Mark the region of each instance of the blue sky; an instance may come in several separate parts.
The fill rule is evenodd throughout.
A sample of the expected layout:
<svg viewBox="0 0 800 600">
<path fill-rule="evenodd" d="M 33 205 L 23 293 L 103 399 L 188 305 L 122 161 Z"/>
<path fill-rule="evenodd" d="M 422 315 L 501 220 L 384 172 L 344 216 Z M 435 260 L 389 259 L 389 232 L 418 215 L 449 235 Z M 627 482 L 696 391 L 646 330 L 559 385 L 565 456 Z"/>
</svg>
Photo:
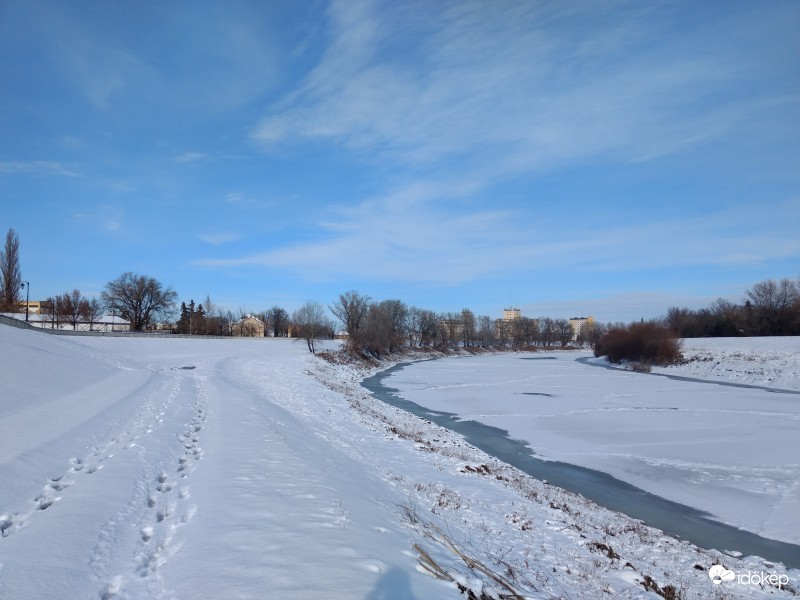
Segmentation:
<svg viewBox="0 0 800 600">
<path fill-rule="evenodd" d="M 125 270 L 153 276 L 176 289 L 181 300 L 210 298 L 228 308 L 261 311 L 277 303 L 291 311 L 310 298 L 327 304 L 347 289 L 441 311 L 462 309 L 495 316 L 510 303 L 532 316 L 567 317 L 590 314 L 606 322 L 662 315 L 670 305 L 701 307 L 721 296 L 736 301 L 757 280 L 800 276 L 800 2 L 625 2 L 445 1 L 63 2 L 3 0 L 0 9 L 0 228 L 20 234 L 23 275 L 37 299 L 76 288 L 92 296 Z"/>
</svg>

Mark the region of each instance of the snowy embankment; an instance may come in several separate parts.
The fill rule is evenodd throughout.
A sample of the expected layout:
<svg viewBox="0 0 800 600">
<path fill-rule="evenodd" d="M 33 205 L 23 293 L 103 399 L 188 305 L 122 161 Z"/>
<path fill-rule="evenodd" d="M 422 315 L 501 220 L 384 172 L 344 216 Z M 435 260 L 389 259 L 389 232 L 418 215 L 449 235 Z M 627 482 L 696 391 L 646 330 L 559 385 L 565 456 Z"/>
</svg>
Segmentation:
<svg viewBox="0 0 800 600">
<path fill-rule="evenodd" d="M 696 338 L 682 340 L 682 351 L 686 363 L 672 367 L 652 369 L 656 372 L 721 381 L 800 391 L 800 337 L 780 337 L 734 338 Z"/>
<path fill-rule="evenodd" d="M 57 598 L 316 598 L 415 599 L 463 598 L 459 588 L 509 596 L 511 587 L 530 598 L 658 598 L 674 590 L 682 598 L 778 598 L 792 595 L 786 588 L 733 581 L 715 585 L 708 577 L 708 567 L 719 562 L 737 574 L 765 573 L 798 589 L 800 572 L 752 558 L 741 559 L 699 549 L 518 472 L 464 443 L 458 436 L 369 397 L 358 382 L 376 369 L 333 363 L 307 354 L 304 345 L 285 340 L 237 340 L 70 338 L 0 327 L 0 598 L 35 600 Z"/>
</svg>

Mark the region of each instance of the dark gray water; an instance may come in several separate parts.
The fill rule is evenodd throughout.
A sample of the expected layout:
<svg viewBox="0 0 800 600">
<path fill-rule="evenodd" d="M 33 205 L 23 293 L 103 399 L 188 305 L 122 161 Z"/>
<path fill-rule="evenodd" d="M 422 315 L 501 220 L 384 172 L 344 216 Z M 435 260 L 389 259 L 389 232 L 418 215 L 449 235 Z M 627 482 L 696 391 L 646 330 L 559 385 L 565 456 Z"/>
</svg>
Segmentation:
<svg viewBox="0 0 800 600">
<path fill-rule="evenodd" d="M 461 434 L 468 443 L 538 479 L 580 494 L 603 506 L 640 520 L 673 536 L 687 540 L 698 546 L 726 551 L 737 551 L 746 555 L 757 556 L 795 568 L 800 568 L 800 546 L 772 540 L 711 520 L 707 513 L 654 495 L 603 472 L 556 461 L 546 461 L 536 458 L 527 442 L 511 439 L 507 431 L 472 420 L 461 420 L 457 414 L 431 410 L 401 397 L 398 390 L 384 385 L 383 380 L 392 373 L 411 364 L 405 362 L 364 380 L 361 384 L 378 399 Z"/>
</svg>

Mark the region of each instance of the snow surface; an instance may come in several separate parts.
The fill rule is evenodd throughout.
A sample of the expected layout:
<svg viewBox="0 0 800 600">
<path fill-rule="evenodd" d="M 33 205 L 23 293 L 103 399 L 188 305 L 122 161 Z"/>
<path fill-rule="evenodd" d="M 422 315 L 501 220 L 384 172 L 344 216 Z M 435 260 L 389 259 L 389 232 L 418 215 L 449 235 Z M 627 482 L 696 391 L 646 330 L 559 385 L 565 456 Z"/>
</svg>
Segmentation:
<svg viewBox="0 0 800 600">
<path fill-rule="evenodd" d="M 462 419 L 474 420 L 506 430 L 512 438 L 527 441 L 537 456 L 603 471 L 654 494 L 705 511 L 721 521 L 771 539 L 800 545 L 800 395 L 671 379 L 628 371 L 598 368 L 575 360 L 592 356 L 586 352 L 537 353 L 535 361 L 509 353 L 468 359 L 456 358 L 415 364 L 387 377 L 386 384 L 399 390 L 401 396 L 425 407 L 458 414 Z M 724 372 L 730 380 L 752 384 L 779 380 L 788 387 L 793 385 L 791 370 L 779 366 L 800 364 L 800 350 L 791 350 L 791 342 L 783 339 L 786 349 L 773 352 L 760 340 L 743 356 L 747 372 L 733 360 Z M 665 373 L 701 377 L 709 375 L 700 369 L 742 354 L 737 344 L 711 361 L 692 361 L 683 368 L 660 370 Z M 698 352 L 715 352 L 725 341 L 706 342 Z M 758 352 L 764 352 L 769 360 L 757 361 Z M 778 366 L 771 357 L 781 356 Z"/>
<path fill-rule="evenodd" d="M 712 584 L 706 570 L 717 561 L 739 573 L 762 571 L 779 574 L 799 588 L 800 572 L 753 558 L 740 559 L 695 547 L 522 474 L 465 444 L 458 436 L 371 398 L 357 383 L 377 369 L 329 362 L 308 354 L 304 344 L 286 340 L 231 340 L 65 337 L 0 326 L 0 598 L 10 600 L 163 598 L 361 598 L 369 600 L 463 598 L 457 584 L 492 595 L 503 590 L 487 572 L 503 575 L 529 598 L 660 598 L 641 584 L 650 579 L 662 588 L 671 584 L 687 598 L 787 598 L 791 593 L 768 585 Z M 424 571 L 415 543 L 454 581 L 437 580 Z M 487 566 L 469 568 L 457 551 Z"/>
<path fill-rule="evenodd" d="M 687 363 L 663 369 L 654 369 L 655 372 L 677 374 L 706 379 L 765 386 L 775 388 L 800 391 L 800 337 L 781 337 L 733 338 L 702 338 L 686 339 L 682 341 L 682 352 Z"/>
</svg>

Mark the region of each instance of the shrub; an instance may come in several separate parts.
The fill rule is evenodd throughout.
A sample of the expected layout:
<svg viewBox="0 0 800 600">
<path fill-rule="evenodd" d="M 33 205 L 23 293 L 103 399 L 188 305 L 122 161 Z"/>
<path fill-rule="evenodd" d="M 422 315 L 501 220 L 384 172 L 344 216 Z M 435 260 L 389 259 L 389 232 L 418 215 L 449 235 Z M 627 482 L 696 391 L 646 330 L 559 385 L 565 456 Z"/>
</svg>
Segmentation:
<svg viewBox="0 0 800 600">
<path fill-rule="evenodd" d="M 651 322 L 633 323 L 624 327 L 613 327 L 596 342 L 594 353 L 596 357 L 607 356 L 609 361 L 613 363 L 619 363 L 624 360 L 659 365 L 666 365 L 678 363 L 683 359 L 680 349 L 680 341 L 669 328 Z"/>
</svg>

